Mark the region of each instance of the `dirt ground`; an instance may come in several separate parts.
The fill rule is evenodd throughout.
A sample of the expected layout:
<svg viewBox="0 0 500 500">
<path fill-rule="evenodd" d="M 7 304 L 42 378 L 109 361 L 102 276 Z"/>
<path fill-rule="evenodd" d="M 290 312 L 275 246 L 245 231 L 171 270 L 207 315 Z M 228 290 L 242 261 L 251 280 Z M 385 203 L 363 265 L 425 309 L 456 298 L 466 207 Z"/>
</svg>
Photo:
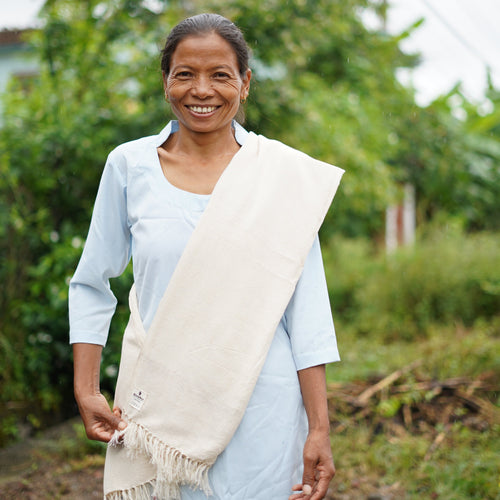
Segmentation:
<svg viewBox="0 0 500 500">
<path fill-rule="evenodd" d="M 32 438 L 0 450 L 0 499 L 47 500 L 82 500 L 102 498 L 102 487 L 104 459 L 101 453 L 92 454 L 80 453 L 75 449 L 80 441 L 76 438 L 75 425 L 79 420 L 69 421 L 45 431 L 40 437 Z M 340 493 L 332 489 L 327 497 L 328 500 L 396 500 L 402 498 L 395 489 L 377 490 L 375 484 L 376 478 L 363 478 L 358 480 L 352 491 Z"/>
<path fill-rule="evenodd" d="M 21 499 L 32 500 L 65 499 L 80 500 L 102 498 L 103 460 L 101 455 L 88 455 L 83 458 L 71 458 L 68 452 L 68 442 L 73 446 L 78 446 L 74 426 L 79 420 L 72 420 L 47 430 L 41 436 L 28 439 L 0 450 L 0 499 Z M 61 443 L 63 449 L 61 453 Z"/>
</svg>

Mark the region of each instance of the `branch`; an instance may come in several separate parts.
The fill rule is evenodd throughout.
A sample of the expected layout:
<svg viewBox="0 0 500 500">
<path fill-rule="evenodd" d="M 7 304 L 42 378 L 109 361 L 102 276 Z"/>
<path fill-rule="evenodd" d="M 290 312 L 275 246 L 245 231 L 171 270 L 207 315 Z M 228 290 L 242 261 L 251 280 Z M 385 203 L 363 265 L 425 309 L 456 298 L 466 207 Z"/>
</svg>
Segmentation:
<svg viewBox="0 0 500 500">
<path fill-rule="evenodd" d="M 417 360 L 412 363 L 398 370 L 397 370 L 381 380 L 379 382 L 363 391 L 355 400 L 354 404 L 362 407 L 366 405 L 369 400 L 373 395 L 391 384 L 403 375 L 411 371 L 417 367 L 422 364 L 422 360 Z"/>
</svg>

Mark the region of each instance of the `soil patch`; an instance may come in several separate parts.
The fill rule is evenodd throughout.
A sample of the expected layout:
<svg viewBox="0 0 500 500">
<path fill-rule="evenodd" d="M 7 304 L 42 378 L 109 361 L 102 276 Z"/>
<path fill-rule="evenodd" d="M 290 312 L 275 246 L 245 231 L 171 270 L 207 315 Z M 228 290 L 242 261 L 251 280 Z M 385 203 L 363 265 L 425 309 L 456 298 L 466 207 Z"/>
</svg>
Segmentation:
<svg viewBox="0 0 500 500">
<path fill-rule="evenodd" d="M 104 458 L 101 453 L 86 453 L 77 429 L 80 425 L 80 419 L 72 419 L 64 423 L 46 430 L 38 437 L 27 439 L 22 442 L 0 450 L 0 498 L 11 499 L 42 500 L 54 499 L 81 500 L 97 498 L 102 498 L 102 486 Z"/>
</svg>

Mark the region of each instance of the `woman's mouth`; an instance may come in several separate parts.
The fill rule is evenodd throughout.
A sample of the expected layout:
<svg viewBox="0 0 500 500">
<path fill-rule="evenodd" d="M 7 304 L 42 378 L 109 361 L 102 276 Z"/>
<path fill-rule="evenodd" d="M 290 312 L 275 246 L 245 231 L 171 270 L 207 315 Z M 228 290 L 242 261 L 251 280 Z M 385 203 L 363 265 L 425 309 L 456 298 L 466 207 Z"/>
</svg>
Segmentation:
<svg viewBox="0 0 500 500">
<path fill-rule="evenodd" d="M 199 114 L 207 114 L 211 113 L 217 109 L 217 106 L 187 106 L 188 109 L 193 112 Z"/>
</svg>

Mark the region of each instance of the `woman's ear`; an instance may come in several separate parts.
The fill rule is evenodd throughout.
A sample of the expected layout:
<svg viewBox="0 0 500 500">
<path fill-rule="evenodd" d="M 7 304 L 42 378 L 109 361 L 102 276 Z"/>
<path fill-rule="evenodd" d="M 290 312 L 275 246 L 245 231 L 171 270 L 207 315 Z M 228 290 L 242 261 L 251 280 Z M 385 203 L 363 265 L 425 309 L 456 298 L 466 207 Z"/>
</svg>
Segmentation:
<svg viewBox="0 0 500 500">
<path fill-rule="evenodd" d="M 165 92 L 167 91 L 167 87 L 168 75 L 162 69 L 162 74 L 163 84 Z"/>
<path fill-rule="evenodd" d="M 168 75 L 164 72 L 166 71 L 162 71 L 163 86 L 164 88 L 165 99 L 167 103 L 170 102 L 169 100 L 167 86 L 168 88 L 167 82 L 168 84 Z"/>
<path fill-rule="evenodd" d="M 247 69 L 243 78 L 243 84 L 241 92 L 241 99 L 245 99 L 248 97 L 250 85 L 250 81 L 252 76 L 252 71 L 249 69 Z"/>
</svg>

